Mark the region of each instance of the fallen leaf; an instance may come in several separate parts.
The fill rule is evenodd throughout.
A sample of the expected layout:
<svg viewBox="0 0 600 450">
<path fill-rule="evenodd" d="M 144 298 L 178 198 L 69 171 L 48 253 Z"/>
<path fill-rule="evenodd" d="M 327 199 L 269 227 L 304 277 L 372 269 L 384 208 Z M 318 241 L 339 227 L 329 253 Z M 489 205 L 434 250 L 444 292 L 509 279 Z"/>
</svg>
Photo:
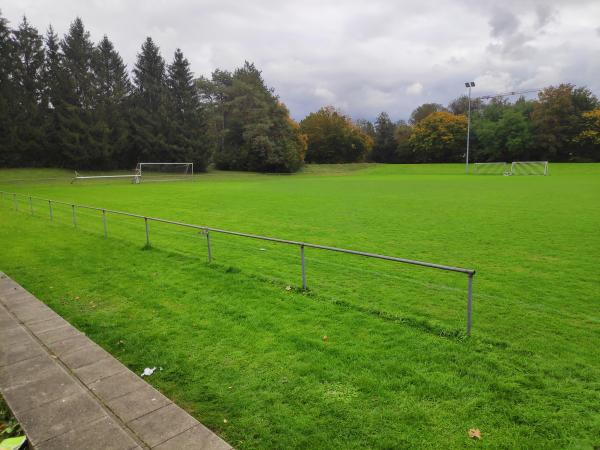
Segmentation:
<svg viewBox="0 0 600 450">
<path fill-rule="evenodd" d="M 76 295 L 75 300 L 79 300 L 80 298 L 81 297 L 77 296 Z"/>
<path fill-rule="evenodd" d="M 329 339 L 327 335 L 325 335 L 322 337 L 323 341 L 328 341 Z"/>
<path fill-rule="evenodd" d="M 292 289 L 292 287 L 290 286 L 286 286 L 286 291 L 291 291 Z"/>
<path fill-rule="evenodd" d="M 475 428 L 474 429 L 470 429 L 468 432 L 469 437 L 473 439 L 481 439 L 481 432 L 479 429 Z"/>
</svg>

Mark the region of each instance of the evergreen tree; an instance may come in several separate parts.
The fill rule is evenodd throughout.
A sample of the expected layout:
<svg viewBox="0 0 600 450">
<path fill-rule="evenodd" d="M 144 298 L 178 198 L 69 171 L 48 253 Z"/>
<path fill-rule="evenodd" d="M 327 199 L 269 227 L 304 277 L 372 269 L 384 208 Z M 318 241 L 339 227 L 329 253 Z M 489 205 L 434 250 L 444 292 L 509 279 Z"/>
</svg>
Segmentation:
<svg viewBox="0 0 600 450">
<path fill-rule="evenodd" d="M 385 162 L 387 163 L 396 162 L 397 158 L 397 145 L 395 137 L 395 126 L 389 117 L 387 113 L 383 112 L 377 117 L 375 124 L 375 132 L 373 150 L 371 156 L 372 160 L 376 162 Z"/>
<path fill-rule="evenodd" d="M 94 50 L 92 65 L 94 74 L 95 96 L 95 104 L 93 130 L 94 140 L 97 144 L 98 151 L 93 162 L 93 167 L 106 168 L 117 168 L 126 161 L 123 161 L 127 146 L 126 103 L 131 90 L 131 84 L 128 77 L 125 64 L 109 39 L 106 34 Z"/>
<path fill-rule="evenodd" d="M 17 164 L 18 155 L 17 149 L 14 144 L 15 140 L 15 127 L 13 116 L 16 101 L 14 97 L 15 90 L 13 80 L 13 75 L 15 64 L 14 50 L 15 44 L 7 20 L 0 15 L 0 165 L 13 165 Z"/>
<path fill-rule="evenodd" d="M 45 139 L 45 154 L 42 160 L 42 164 L 53 166 L 64 166 L 65 162 L 62 153 L 62 117 L 61 113 L 65 110 L 63 72 L 61 65 L 60 45 L 58 36 L 50 25 L 45 37 L 45 60 L 43 76 L 43 88 L 41 105 L 44 115 L 44 121 L 43 132 Z"/>
<path fill-rule="evenodd" d="M 205 117 L 202 111 L 196 85 L 188 62 L 179 48 L 175 53 L 173 63 L 168 67 L 167 84 L 169 91 L 169 132 L 168 136 L 169 154 L 173 161 L 192 161 L 198 170 L 205 170 L 208 165 L 210 146 L 206 138 L 207 131 Z"/>
<path fill-rule="evenodd" d="M 158 48 L 149 36 L 142 46 L 133 70 L 134 80 L 133 98 L 131 103 L 130 138 L 130 145 L 129 162 L 134 163 L 142 160 L 151 161 L 170 161 L 166 136 L 168 129 L 166 125 L 167 115 L 167 93 L 165 63 Z"/>
<path fill-rule="evenodd" d="M 13 119 L 16 125 L 16 140 L 15 144 L 19 152 L 18 164 L 22 166 L 40 164 L 44 162 L 43 147 L 44 143 L 43 128 L 43 112 L 40 106 L 43 92 L 43 78 L 44 52 L 42 36 L 28 22 L 25 16 L 14 34 L 15 63 L 13 75 L 17 108 Z"/>
<path fill-rule="evenodd" d="M 80 17 L 76 18 L 60 44 L 62 52 L 61 65 L 61 89 L 65 94 L 59 107 L 61 126 L 61 145 L 63 160 L 66 165 L 75 168 L 95 168 L 93 163 L 98 160 L 99 149 L 92 133 L 93 112 L 95 107 L 94 79 L 92 69 L 92 62 L 94 47 Z"/>
<path fill-rule="evenodd" d="M 229 80 L 226 73 L 218 73 L 224 77 L 218 81 L 219 87 L 215 91 L 221 93 L 224 100 L 222 111 L 223 134 L 220 147 L 215 157 L 217 166 L 223 169 L 274 172 L 295 172 L 301 167 L 306 149 L 306 143 L 298 126 L 290 119 L 288 110 L 265 84 L 260 71 L 253 64 L 246 62 L 242 68 L 237 69 Z"/>
</svg>

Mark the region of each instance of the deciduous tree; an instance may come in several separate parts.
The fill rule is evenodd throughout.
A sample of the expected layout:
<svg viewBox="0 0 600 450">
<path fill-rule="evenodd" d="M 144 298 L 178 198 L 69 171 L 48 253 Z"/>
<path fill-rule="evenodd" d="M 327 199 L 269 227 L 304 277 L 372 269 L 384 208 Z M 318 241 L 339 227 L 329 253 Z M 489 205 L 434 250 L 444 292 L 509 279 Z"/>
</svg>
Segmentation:
<svg viewBox="0 0 600 450">
<path fill-rule="evenodd" d="M 330 106 L 308 115 L 300 124 L 300 129 L 307 136 L 308 142 L 306 161 L 316 163 L 344 163 L 364 161 L 373 147 L 373 140 L 351 121 L 351 119 Z"/>
<path fill-rule="evenodd" d="M 467 118 L 463 115 L 455 115 L 448 112 L 442 111 L 432 113 L 415 125 L 414 129 L 409 141 L 415 155 L 415 162 L 453 162 L 460 161 L 464 153 L 466 139 L 467 125 Z"/>
</svg>

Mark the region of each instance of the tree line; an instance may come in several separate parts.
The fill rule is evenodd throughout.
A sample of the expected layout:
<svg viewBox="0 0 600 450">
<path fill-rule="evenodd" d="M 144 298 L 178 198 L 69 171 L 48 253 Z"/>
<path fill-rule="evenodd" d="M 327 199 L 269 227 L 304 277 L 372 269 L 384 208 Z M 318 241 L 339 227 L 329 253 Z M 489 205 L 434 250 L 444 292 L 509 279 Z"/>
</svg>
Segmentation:
<svg viewBox="0 0 600 450">
<path fill-rule="evenodd" d="M 216 70 L 210 78 L 195 78 L 188 61 L 179 48 L 175 51 L 171 62 L 167 64 L 150 36 L 142 44 L 130 77 L 121 57 L 106 35 L 95 45 L 81 19 L 77 17 L 61 39 L 50 26 L 44 37 L 24 18 L 16 29 L 10 29 L 7 20 L 0 16 L 0 166 L 47 166 L 102 170 L 134 167 L 140 161 L 193 162 L 198 170 L 203 170 L 212 162 L 224 169 L 282 172 L 295 172 L 302 165 L 306 148 L 306 140 L 286 108 L 266 85 L 258 69 L 249 62 L 232 72 Z"/>
<path fill-rule="evenodd" d="M 217 69 L 208 77 L 195 78 L 181 49 L 176 49 L 170 62 L 166 63 L 158 47 L 150 37 L 143 42 L 130 75 L 121 57 L 107 36 L 94 44 L 80 17 L 76 18 L 61 39 L 50 26 L 44 37 L 24 18 L 14 30 L 0 14 L 0 166 L 48 166 L 95 170 L 130 169 L 139 161 L 192 161 L 200 171 L 212 164 L 221 169 L 272 172 L 295 172 L 305 163 L 340 163 L 369 161 L 393 163 L 455 162 L 464 160 L 466 142 L 468 97 L 461 96 L 446 106 L 428 102 L 415 109 L 408 120 L 395 122 L 383 111 L 375 121 L 354 120 L 333 107 L 327 105 L 296 123 L 285 106 L 267 85 L 255 65 L 248 62 L 232 72 Z M 486 103 L 476 98 L 471 101 L 471 148 L 473 161 L 549 160 L 554 161 L 600 161 L 600 102 L 589 89 L 568 84 L 544 88 L 535 100 L 495 98 Z"/>
<path fill-rule="evenodd" d="M 470 138 L 471 160 L 480 162 L 526 160 L 545 160 L 561 162 L 600 161 L 600 101 L 589 89 L 568 84 L 543 88 L 535 99 L 530 100 L 520 97 L 514 102 L 505 97 L 496 97 L 486 103 L 479 98 L 471 99 L 471 128 Z M 432 102 L 421 105 L 413 111 L 408 122 L 393 123 L 385 112 L 379 115 L 374 124 L 361 120 L 358 125 L 374 142 L 372 151 L 369 156 L 372 161 L 401 163 L 456 162 L 464 160 L 467 134 L 467 119 L 469 100 L 467 96 L 462 96 L 450 102 L 447 107 Z"/>
</svg>

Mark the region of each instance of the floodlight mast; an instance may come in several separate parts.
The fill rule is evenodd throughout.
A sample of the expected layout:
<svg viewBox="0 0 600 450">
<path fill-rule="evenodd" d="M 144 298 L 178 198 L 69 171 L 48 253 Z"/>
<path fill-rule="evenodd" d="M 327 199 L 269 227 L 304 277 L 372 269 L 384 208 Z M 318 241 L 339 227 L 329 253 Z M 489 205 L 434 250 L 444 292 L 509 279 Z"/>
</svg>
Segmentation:
<svg viewBox="0 0 600 450">
<path fill-rule="evenodd" d="M 476 86 L 472 80 L 471 82 L 465 82 L 465 85 L 468 89 L 468 123 L 467 134 L 466 157 L 466 164 L 465 169 L 467 175 L 469 172 L 469 155 L 470 133 L 471 110 L 471 88 Z"/>
</svg>

